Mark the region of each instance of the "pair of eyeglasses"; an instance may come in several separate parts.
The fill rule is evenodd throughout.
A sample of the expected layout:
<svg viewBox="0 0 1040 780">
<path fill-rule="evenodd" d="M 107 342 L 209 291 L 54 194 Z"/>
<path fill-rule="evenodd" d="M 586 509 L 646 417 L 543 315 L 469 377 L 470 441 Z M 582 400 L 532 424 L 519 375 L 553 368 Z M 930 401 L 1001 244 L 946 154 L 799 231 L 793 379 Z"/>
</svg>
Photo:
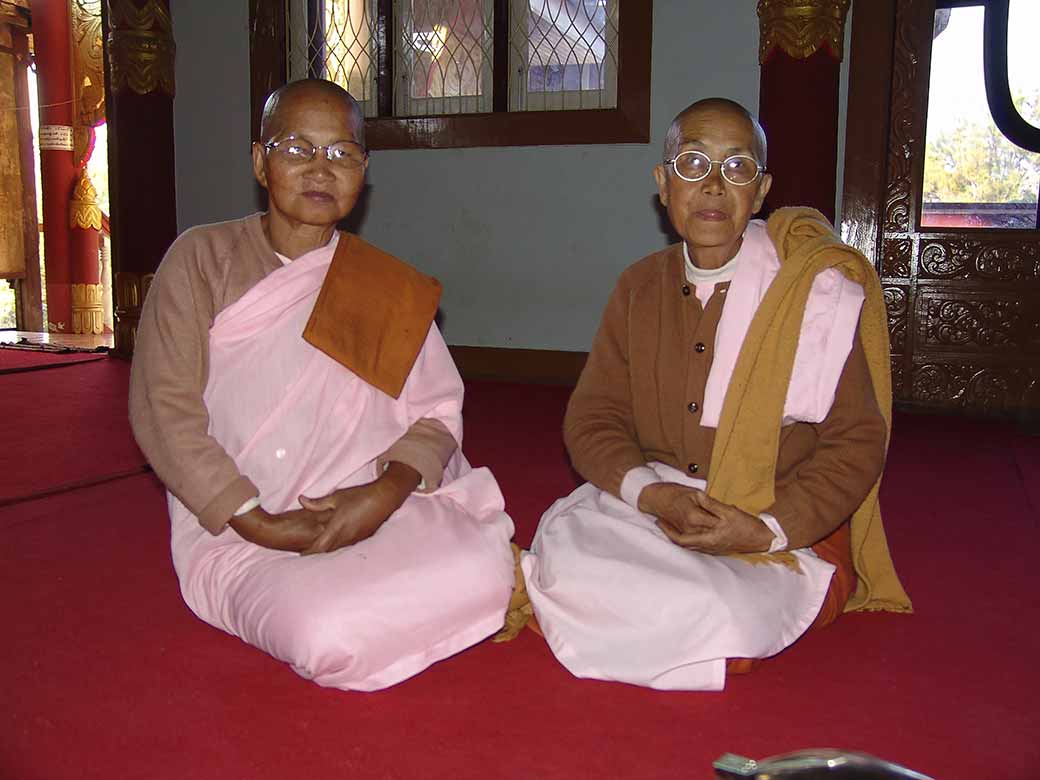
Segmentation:
<svg viewBox="0 0 1040 780">
<path fill-rule="evenodd" d="M 694 182 L 703 180 L 709 176 L 713 165 L 718 164 L 722 176 L 726 181 L 737 186 L 745 186 L 754 182 L 766 169 L 752 157 L 747 155 L 733 155 L 721 161 L 713 160 L 703 152 L 690 150 L 681 153 L 675 157 L 663 161 L 667 165 L 671 165 L 677 175 L 685 181 Z"/>
<path fill-rule="evenodd" d="M 354 168 L 363 165 L 367 157 L 367 151 L 358 143 L 351 141 L 339 141 L 325 146 L 315 145 L 304 139 L 291 136 L 283 140 L 269 142 L 261 144 L 267 153 L 276 152 L 291 164 L 301 164 L 313 160 L 319 151 L 324 152 L 326 160 L 347 168 Z"/>
</svg>

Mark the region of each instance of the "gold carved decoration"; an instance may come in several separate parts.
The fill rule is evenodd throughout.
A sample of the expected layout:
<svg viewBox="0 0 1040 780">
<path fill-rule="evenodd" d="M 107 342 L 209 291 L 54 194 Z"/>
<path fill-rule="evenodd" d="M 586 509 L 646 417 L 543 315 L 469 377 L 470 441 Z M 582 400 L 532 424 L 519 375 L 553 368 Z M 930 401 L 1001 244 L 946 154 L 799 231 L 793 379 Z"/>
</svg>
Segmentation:
<svg viewBox="0 0 1040 780">
<path fill-rule="evenodd" d="M 103 284 L 71 284 L 72 315 L 72 332 L 79 334 L 92 334 L 101 335 L 104 331 Z"/>
<path fill-rule="evenodd" d="M 73 128 L 73 146 L 72 151 L 73 155 L 74 165 L 77 169 L 84 168 L 87 164 L 94 150 L 96 141 L 96 134 L 93 127 L 89 126 L 78 126 Z"/>
<path fill-rule="evenodd" d="M 72 34 L 72 67 L 77 123 L 82 126 L 93 127 L 105 121 L 103 46 L 101 19 L 101 0 L 68 0 L 69 15 Z"/>
<path fill-rule="evenodd" d="M 31 17 L 29 0 L 0 0 L 0 24 L 10 25 L 21 28 L 25 28 L 30 26 L 29 22 Z"/>
<path fill-rule="evenodd" d="M 87 230 L 92 229 L 100 231 L 102 227 L 102 213 L 97 204 L 97 192 L 90 179 L 85 168 L 78 178 L 70 204 L 70 228 Z"/>
<path fill-rule="evenodd" d="M 823 43 L 827 45 L 838 61 L 843 59 L 845 20 L 852 0 L 758 0 L 758 14 L 760 22 L 760 64 L 764 64 L 777 45 L 793 59 L 806 59 L 816 52 Z"/>
<path fill-rule="evenodd" d="M 144 274 L 133 272 L 117 272 L 115 276 L 114 295 L 115 345 L 114 354 L 127 358 L 132 357 L 136 342 L 137 330 L 143 303 L 154 277 L 154 273 Z"/>
<path fill-rule="evenodd" d="M 127 88 L 136 93 L 144 95 L 160 90 L 172 97 L 175 93 L 174 59 L 175 51 L 170 14 L 164 0 L 147 0 L 140 8 L 131 0 L 108 0 L 110 13 L 109 52 L 112 90 L 117 93 Z"/>
</svg>

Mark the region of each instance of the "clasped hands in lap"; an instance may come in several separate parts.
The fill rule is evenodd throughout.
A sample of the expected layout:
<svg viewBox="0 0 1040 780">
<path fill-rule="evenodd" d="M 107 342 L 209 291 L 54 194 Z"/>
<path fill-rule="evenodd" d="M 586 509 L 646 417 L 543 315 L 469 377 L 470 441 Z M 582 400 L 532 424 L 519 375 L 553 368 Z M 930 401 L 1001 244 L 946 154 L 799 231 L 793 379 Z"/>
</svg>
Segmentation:
<svg viewBox="0 0 1040 780">
<path fill-rule="evenodd" d="M 675 483 L 662 482 L 649 485 L 642 490 L 639 497 L 639 510 L 657 518 L 656 524 L 672 542 L 684 548 L 708 554 L 719 555 L 768 551 L 774 535 L 761 519 L 736 507 L 716 500 L 702 490 Z"/>
<path fill-rule="evenodd" d="M 300 497 L 301 508 L 272 515 L 259 506 L 231 519 L 231 527 L 245 540 L 267 548 L 301 553 L 305 555 L 330 552 L 349 546 L 368 538 L 402 505 L 407 497 L 419 484 L 421 478 L 417 471 L 403 463 L 391 462 L 381 476 L 372 482 L 338 490 L 319 498 Z"/>
</svg>

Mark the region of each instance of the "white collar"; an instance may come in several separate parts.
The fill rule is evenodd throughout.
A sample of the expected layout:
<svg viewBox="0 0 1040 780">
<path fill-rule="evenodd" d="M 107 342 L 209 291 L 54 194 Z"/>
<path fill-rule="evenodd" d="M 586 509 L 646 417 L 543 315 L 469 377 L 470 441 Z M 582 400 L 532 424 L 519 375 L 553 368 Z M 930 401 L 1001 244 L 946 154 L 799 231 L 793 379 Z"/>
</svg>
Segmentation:
<svg viewBox="0 0 1040 780">
<path fill-rule="evenodd" d="M 685 275 L 688 282 L 695 285 L 705 284 L 713 285 L 729 281 L 733 278 L 742 252 L 738 250 L 736 255 L 719 268 L 713 269 L 703 269 L 696 266 L 692 263 L 686 243 L 683 242 L 683 253 L 685 264 Z M 742 242 L 741 250 L 744 246 Z"/>
</svg>

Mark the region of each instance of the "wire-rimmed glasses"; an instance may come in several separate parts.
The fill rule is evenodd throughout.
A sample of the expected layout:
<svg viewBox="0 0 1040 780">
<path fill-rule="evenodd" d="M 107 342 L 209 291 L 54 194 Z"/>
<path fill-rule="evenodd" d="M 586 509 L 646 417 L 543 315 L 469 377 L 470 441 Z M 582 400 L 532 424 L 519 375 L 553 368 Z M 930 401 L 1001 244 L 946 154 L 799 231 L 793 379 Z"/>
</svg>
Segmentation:
<svg viewBox="0 0 1040 780">
<path fill-rule="evenodd" d="M 728 182 L 737 186 L 745 186 L 754 182 L 767 169 L 750 155 L 732 155 L 720 161 L 711 159 L 709 155 L 699 151 L 690 150 L 680 153 L 676 157 L 663 161 L 667 165 L 671 165 L 676 174 L 685 181 L 694 182 L 703 180 L 710 175 L 712 164 L 719 165 L 722 177 Z"/>
<path fill-rule="evenodd" d="M 322 146 L 313 144 L 305 139 L 290 136 L 285 139 L 263 143 L 263 147 L 267 153 L 276 152 L 291 164 L 301 164 L 311 161 L 319 151 L 323 151 L 327 160 L 346 168 L 354 168 L 362 166 L 367 158 L 367 151 L 357 142 L 345 140 Z"/>
</svg>

